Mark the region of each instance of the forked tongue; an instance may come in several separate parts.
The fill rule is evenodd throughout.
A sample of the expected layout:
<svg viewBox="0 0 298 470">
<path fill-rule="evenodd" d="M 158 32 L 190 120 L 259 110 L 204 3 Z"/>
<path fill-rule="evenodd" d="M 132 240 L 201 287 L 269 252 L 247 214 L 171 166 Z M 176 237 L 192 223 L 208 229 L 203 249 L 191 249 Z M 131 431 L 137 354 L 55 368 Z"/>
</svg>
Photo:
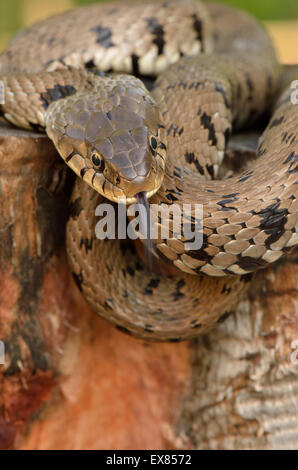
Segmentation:
<svg viewBox="0 0 298 470">
<path fill-rule="evenodd" d="M 140 223 L 139 229 L 145 241 L 144 245 L 146 253 L 146 263 L 149 270 L 152 270 L 153 258 L 153 248 L 154 246 L 151 238 L 151 234 L 152 230 L 151 231 L 150 209 L 150 205 L 146 196 L 146 192 L 140 192 L 136 194 L 136 198 L 138 203 L 139 209 L 139 217 Z"/>
</svg>

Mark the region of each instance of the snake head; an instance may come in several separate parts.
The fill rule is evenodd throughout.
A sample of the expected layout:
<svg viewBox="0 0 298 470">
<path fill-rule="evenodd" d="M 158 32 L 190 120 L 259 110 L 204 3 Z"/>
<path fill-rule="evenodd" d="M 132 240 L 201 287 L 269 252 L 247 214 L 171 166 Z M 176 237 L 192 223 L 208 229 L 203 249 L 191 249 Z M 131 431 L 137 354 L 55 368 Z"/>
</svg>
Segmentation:
<svg viewBox="0 0 298 470">
<path fill-rule="evenodd" d="M 80 90 L 76 94 L 52 103 L 48 108 L 45 119 L 47 132 L 62 157 L 74 172 L 81 177 L 98 192 L 112 201 L 118 202 L 120 198 L 125 197 L 128 204 L 136 202 L 136 195 L 141 192 L 145 192 L 148 198 L 157 192 L 162 182 L 165 168 L 166 134 L 158 108 L 141 81 L 132 76 L 122 75 L 107 77 L 97 77 L 92 87 Z"/>
</svg>

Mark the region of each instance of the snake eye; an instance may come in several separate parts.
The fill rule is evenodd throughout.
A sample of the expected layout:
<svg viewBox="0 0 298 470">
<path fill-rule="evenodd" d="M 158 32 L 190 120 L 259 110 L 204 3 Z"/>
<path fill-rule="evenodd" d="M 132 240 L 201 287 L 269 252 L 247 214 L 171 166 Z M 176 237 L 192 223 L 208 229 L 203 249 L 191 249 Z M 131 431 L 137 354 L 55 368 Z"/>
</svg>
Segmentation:
<svg viewBox="0 0 298 470">
<path fill-rule="evenodd" d="M 150 144 L 153 150 L 156 150 L 158 143 L 157 145 L 157 141 L 155 137 L 151 137 L 150 142 Z"/>
<path fill-rule="evenodd" d="M 103 171 L 105 167 L 105 163 L 103 159 L 99 157 L 97 153 L 92 153 L 91 156 L 92 163 L 97 167 L 97 170 L 102 172 Z"/>
</svg>

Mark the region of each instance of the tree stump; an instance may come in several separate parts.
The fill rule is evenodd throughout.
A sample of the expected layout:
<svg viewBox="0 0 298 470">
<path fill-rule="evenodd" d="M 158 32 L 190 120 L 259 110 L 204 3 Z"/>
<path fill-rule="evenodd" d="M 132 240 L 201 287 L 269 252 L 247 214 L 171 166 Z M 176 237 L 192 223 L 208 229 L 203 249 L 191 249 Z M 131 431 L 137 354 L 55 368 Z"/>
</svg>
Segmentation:
<svg viewBox="0 0 298 470">
<path fill-rule="evenodd" d="M 298 340 L 297 255 L 293 255 L 268 270 L 259 272 L 252 282 L 250 292 L 234 314 L 212 332 L 193 341 L 174 344 L 149 343 L 127 336 L 94 314 L 82 297 L 69 272 L 65 251 L 64 236 L 69 196 L 73 178 L 51 143 L 45 136 L 1 126 L 0 131 L 0 193 L 1 201 L 0 228 L 0 339 L 5 343 L 5 364 L 0 366 L 0 449 L 102 449 L 283 448 L 298 448 L 298 366 L 293 355 L 292 341 Z M 238 150 L 233 149 L 227 156 L 227 171 L 232 164 L 232 157 Z M 241 154 L 251 157 L 253 152 L 246 148 Z"/>
</svg>

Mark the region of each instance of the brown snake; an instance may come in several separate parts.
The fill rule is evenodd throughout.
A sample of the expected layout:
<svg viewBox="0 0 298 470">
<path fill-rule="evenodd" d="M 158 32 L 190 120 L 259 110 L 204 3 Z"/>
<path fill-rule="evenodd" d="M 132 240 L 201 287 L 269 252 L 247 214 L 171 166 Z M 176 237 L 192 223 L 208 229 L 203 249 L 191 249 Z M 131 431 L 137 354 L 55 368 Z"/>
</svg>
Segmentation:
<svg viewBox="0 0 298 470">
<path fill-rule="evenodd" d="M 0 108 L 1 117 L 23 128 L 46 130 L 63 159 L 78 176 L 73 192 L 67 232 L 67 249 L 74 276 L 80 289 L 93 309 L 124 331 L 146 339 L 174 341 L 191 338 L 209 329 L 233 310 L 246 288 L 249 274 L 277 260 L 298 243 L 297 161 L 298 145 L 297 137 L 298 109 L 291 101 L 291 89 L 286 90 L 276 105 L 270 122 L 261 139 L 256 158 L 249 169 L 221 180 L 216 179 L 232 129 L 250 125 L 272 106 L 279 84 L 280 72 L 273 47 L 266 33 L 250 16 L 230 8 L 212 4 L 207 6 L 186 0 L 174 2 L 136 4 L 118 3 L 88 6 L 47 19 L 20 33 L 0 58 L 0 78 L 4 84 L 5 102 Z M 105 197 L 115 202 L 119 196 L 126 196 L 128 204 L 134 202 L 138 193 L 146 193 L 152 203 L 179 204 L 203 204 L 203 246 L 197 250 L 186 249 L 185 240 L 174 237 L 154 239 L 155 251 L 177 270 L 172 277 L 145 269 L 135 252 L 134 245 L 122 240 L 101 241 L 95 238 L 95 208 Z M 131 73 L 158 77 L 150 94 L 139 79 L 131 75 L 114 75 L 110 72 Z"/>
</svg>

